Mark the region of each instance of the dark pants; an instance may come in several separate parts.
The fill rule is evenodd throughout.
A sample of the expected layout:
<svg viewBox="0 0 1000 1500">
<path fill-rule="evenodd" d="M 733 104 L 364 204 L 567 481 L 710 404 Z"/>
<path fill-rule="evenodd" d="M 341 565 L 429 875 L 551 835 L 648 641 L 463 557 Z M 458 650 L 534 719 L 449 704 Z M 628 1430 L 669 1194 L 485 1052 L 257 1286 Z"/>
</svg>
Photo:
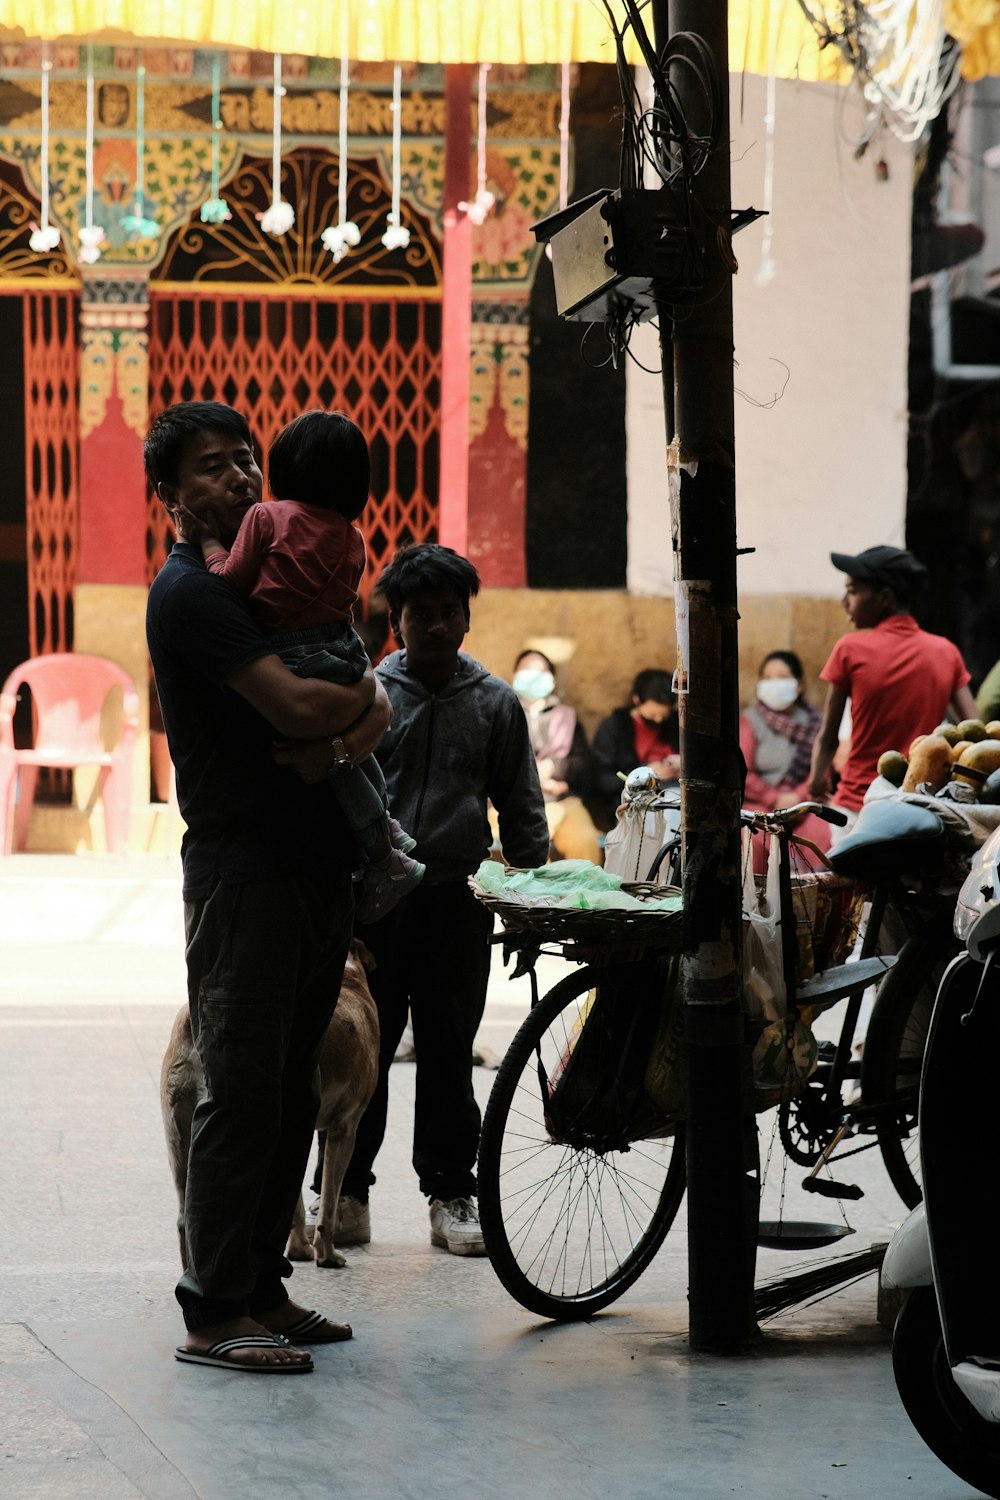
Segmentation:
<svg viewBox="0 0 1000 1500">
<path fill-rule="evenodd" d="M 176 1291 L 189 1330 L 275 1308 L 288 1298 L 282 1281 L 293 1271 L 283 1252 L 307 1161 L 318 1107 L 318 1054 L 338 997 L 351 930 L 352 902 L 349 877 L 326 880 L 283 878 L 234 886 L 217 885 L 207 900 L 185 904 L 188 993 L 194 1041 L 204 1068 L 208 1095 L 194 1114 L 186 1191 L 185 1224 L 189 1263 Z"/>
<path fill-rule="evenodd" d="M 485 1007 L 493 918 L 462 881 L 419 886 L 379 922 L 360 933 L 377 961 L 369 977 L 381 1026 L 379 1077 L 376 1091 L 359 1125 L 354 1152 L 341 1191 L 366 1202 L 374 1178 L 372 1167 L 383 1140 L 386 1126 L 389 1069 L 410 1012 L 417 1059 L 412 1161 L 425 1196 L 446 1199 L 474 1195 L 480 1116 L 472 1085 L 472 1047 Z"/>
</svg>

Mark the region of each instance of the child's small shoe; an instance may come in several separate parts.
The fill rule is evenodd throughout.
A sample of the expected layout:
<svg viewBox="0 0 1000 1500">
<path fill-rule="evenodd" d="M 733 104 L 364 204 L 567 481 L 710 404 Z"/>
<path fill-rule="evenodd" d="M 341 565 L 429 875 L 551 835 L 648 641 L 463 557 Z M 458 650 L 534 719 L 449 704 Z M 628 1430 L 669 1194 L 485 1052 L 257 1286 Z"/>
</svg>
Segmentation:
<svg viewBox="0 0 1000 1500">
<path fill-rule="evenodd" d="M 386 859 L 366 868 L 355 910 L 356 922 L 367 925 L 379 920 L 394 908 L 400 899 L 409 893 L 419 884 L 425 873 L 425 865 L 394 848 Z"/>
<path fill-rule="evenodd" d="M 393 848 L 405 854 L 409 854 L 416 846 L 417 841 L 404 829 L 397 819 L 389 817 L 388 821 L 389 839 Z"/>
</svg>

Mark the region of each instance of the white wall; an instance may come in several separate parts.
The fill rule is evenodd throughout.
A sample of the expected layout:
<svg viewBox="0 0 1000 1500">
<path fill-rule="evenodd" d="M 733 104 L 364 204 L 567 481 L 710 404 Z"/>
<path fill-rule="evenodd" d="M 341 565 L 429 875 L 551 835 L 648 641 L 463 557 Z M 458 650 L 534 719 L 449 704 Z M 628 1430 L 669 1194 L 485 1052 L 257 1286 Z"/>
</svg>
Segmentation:
<svg viewBox="0 0 1000 1500">
<path fill-rule="evenodd" d="M 739 544 L 758 549 L 740 562 L 740 591 L 749 594 L 789 593 L 831 597 L 841 592 L 841 579 L 829 563 L 830 550 L 856 551 L 877 543 L 905 544 L 907 362 L 913 150 L 884 131 L 859 162 L 852 153 L 861 118 L 853 95 L 829 85 L 777 81 L 770 218 L 743 229 L 733 242 L 740 269 L 734 281 L 737 497 Z M 672 576 L 660 378 L 642 372 L 630 360 L 627 378 L 629 588 L 636 592 L 670 592 Z M 731 78 L 733 207 L 765 207 L 767 173 L 766 78 Z M 655 333 L 646 325 L 633 338 L 632 352 L 651 369 L 660 363 Z M 769 230 L 771 276 L 761 275 Z M 878 180 L 876 162 L 887 162 L 888 181 Z"/>
</svg>

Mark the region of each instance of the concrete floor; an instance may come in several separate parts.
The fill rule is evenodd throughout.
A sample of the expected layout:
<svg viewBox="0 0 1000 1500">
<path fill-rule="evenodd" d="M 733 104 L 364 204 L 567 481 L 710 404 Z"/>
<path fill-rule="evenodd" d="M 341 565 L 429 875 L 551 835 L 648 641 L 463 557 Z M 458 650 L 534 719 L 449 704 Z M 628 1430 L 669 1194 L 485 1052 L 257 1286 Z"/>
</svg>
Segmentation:
<svg viewBox="0 0 1000 1500">
<path fill-rule="evenodd" d="M 487 1261 L 457 1259 L 429 1246 L 425 1207 L 407 1160 L 414 1068 L 402 1063 L 393 1068 L 389 1137 L 378 1165 L 371 1247 L 351 1250 L 345 1271 L 295 1270 L 296 1299 L 354 1322 L 352 1343 L 315 1350 L 316 1374 L 284 1381 L 179 1365 L 171 1355 L 182 1331 L 171 1293 L 177 1272 L 173 1200 L 158 1110 L 158 1065 L 183 985 L 179 873 L 172 858 L 136 860 L 24 855 L 0 863 L 0 1493 L 15 1500 L 199 1500 L 464 1497 L 681 1498 L 740 1496 L 774 1500 L 957 1500 L 975 1494 L 926 1451 L 900 1406 L 891 1374 L 888 1334 L 876 1323 L 874 1278 L 768 1322 L 760 1349 L 739 1359 L 692 1355 L 686 1341 L 686 1249 L 683 1214 L 650 1271 L 611 1310 L 585 1325 L 542 1324 L 509 1299 Z M 885 1238 L 903 1213 L 873 1153 L 856 1164 L 867 1197 L 849 1209 L 855 1249 Z M 527 1008 L 527 981 L 510 983 L 497 965 L 481 1041 L 499 1055 Z M 757 1280 L 788 1272 L 802 1257 L 762 1250 Z M 784 1210 L 790 1218 L 818 1217 L 807 1199 Z M 477 1068 L 477 1089 L 485 1103 L 493 1074 Z"/>
</svg>

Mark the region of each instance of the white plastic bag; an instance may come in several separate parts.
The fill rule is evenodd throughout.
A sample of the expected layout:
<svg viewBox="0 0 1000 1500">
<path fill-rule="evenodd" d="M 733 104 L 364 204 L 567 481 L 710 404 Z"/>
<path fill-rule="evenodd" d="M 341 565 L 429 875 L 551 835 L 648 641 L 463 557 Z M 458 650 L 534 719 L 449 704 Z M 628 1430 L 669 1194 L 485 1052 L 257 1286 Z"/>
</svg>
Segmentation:
<svg viewBox="0 0 1000 1500">
<path fill-rule="evenodd" d="M 631 783 L 639 775 L 636 771 L 627 781 L 622 802 L 617 811 L 615 827 L 606 835 L 604 854 L 604 870 L 618 875 L 626 882 L 646 882 L 650 877 L 650 869 L 660 850 L 678 831 L 680 822 L 680 805 L 665 808 L 652 806 L 659 796 L 659 784 L 649 772 L 648 789 L 632 788 Z M 666 883 L 669 877 L 670 860 L 665 860 L 653 878 L 658 884 Z"/>
<path fill-rule="evenodd" d="M 780 926 L 779 867 L 779 844 L 775 835 L 770 838 L 766 877 L 763 887 L 759 887 L 754 877 L 750 830 L 743 830 L 743 980 L 744 996 L 752 1017 L 765 1025 L 782 1018 L 786 1012 Z"/>
<path fill-rule="evenodd" d="M 780 843 L 775 835 L 770 838 L 764 888 L 759 888 L 754 876 L 749 830 L 744 830 L 743 938 L 743 985 L 745 999 L 757 1031 L 752 1063 L 758 1110 L 795 1095 L 815 1070 L 819 1048 L 806 1019 L 788 1010 L 781 939 L 779 879 Z"/>
</svg>

